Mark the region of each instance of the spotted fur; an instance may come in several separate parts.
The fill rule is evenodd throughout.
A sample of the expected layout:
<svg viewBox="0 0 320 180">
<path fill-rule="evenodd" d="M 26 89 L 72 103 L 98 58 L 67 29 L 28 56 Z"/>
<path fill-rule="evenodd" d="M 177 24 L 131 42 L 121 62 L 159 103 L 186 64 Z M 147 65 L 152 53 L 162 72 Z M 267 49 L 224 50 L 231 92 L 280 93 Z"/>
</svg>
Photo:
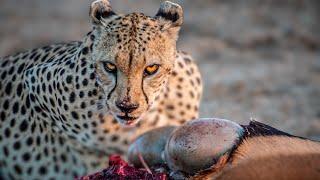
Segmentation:
<svg viewBox="0 0 320 180">
<path fill-rule="evenodd" d="M 167 125 L 177 125 L 198 117 L 198 111 L 202 90 L 200 72 L 190 56 L 183 52 L 176 52 L 176 42 L 183 17 L 181 7 L 173 3 L 167 2 L 162 3 L 159 11 L 155 17 L 149 17 L 139 13 L 134 13 L 126 15 L 119 15 L 113 12 L 108 1 L 100 0 L 92 4 L 90 14 L 93 24 L 93 30 L 86 35 L 82 41 L 52 45 L 5 57 L 0 59 L 0 179 L 70 179 L 96 171 L 106 166 L 107 158 L 110 154 L 125 154 L 129 143 L 138 135 L 152 128 Z M 156 73 L 148 76 L 143 74 L 147 65 L 158 64 L 159 68 Z M 115 65 L 117 71 L 113 72 L 106 71 L 106 63 L 111 63 Z"/>
</svg>

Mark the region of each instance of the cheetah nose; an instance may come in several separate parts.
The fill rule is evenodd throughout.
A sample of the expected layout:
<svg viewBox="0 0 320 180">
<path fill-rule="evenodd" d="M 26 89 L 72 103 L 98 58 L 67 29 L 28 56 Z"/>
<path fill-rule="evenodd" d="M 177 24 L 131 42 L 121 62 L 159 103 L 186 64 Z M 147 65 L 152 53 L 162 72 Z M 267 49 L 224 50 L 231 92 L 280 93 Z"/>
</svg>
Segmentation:
<svg viewBox="0 0 320 180">
<path fill-rule="evenodd" d="M 139 104 L 133 104 L 125 100 L 121 101 L 116 101 L 116 103 L 115 103 L 118 108 L 123 112 L 126 113 L 130 113 L 137 109 L 139 106 Z"/>
</svg>

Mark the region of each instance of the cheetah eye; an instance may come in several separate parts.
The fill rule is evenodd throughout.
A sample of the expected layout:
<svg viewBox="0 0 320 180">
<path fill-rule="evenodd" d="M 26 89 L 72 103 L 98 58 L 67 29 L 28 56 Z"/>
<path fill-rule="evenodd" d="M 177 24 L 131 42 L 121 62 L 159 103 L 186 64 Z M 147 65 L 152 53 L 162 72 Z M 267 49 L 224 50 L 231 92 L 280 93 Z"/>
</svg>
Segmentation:
<svg viewBox="0 0 320 180">
<path fill-rule="evenodd" d="M 158 71 L 159 67 L 159 65 L 157 64 L 152 64 L 154 65 L 147 66 L 144 71 L 144 76 L 150 76 L 154 74 Z"/>
<path fill-rule="evenodd" d="M 104 69 L 108 72 L 113 73 L 115 73 L 117 70 L 116 66 L 112 63 L 108 62 L 102 62 L 103 64 Z"/>
</svg>

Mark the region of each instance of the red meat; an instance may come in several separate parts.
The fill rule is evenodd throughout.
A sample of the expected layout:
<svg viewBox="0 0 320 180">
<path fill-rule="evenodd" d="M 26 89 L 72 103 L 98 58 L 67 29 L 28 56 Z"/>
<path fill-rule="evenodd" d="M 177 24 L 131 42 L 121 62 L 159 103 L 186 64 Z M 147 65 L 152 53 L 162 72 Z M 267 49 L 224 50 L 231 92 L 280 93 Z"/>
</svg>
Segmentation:
<svg viewBox="0 0 320 180">
<path fill-rule="evenodd" d="M 166 174 L 162 173 L 150 173 L 145 169 L 138 169 L 134 167 L 129 165 L 126 161 L 122 160 L 120 156 L 116 155 L 111 155 L 109 158 L 109 167 L 99 172 L 89 175 L 78 178 L 76 179 L 79 180 L 107 180 L 111 179 L 118 180 L 166 180 L 167 178 Z"/>
</svg>

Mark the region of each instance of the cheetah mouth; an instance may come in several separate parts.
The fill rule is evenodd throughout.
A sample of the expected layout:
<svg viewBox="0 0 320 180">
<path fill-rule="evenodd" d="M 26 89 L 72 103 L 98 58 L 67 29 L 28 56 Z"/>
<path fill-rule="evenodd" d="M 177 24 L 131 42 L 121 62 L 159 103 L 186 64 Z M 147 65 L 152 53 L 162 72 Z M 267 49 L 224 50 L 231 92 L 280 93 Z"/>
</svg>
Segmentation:
<svg viewBox="0 0 320 180">
<path fill-rule="evenodd" d="M 122 123 L 123 123 L 127 125 L 131 125 L 139 118 L 137 117 L 133 117 L 126 115 L 123 116 L 117 115 L 117 117 L 121 122 Z"/>
</svg>

